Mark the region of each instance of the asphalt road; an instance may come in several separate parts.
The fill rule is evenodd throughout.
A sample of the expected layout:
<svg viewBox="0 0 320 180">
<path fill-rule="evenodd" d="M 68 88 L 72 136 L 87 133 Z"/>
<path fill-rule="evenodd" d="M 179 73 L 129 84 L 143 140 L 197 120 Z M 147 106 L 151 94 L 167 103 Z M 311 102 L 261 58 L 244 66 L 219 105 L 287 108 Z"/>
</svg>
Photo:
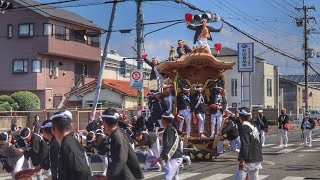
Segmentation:
<svg viewBox="0 0 320 180">
<path fill-rule="evenodd" d="M 303 143 L 300 138 L 301 132 L 293 131 L 288 132 L 289 140 L 288 148 L 279 148 L 278 136 L 275 134 L 271 135 L 267 134 L 266 139 L 266 146 L 263 150 L 263 155 L 264 161 L 262 164 L 263 168 L 260 172 L 259 180 L 289 180 L 320 179 L 320 128 L 313 131 L 313 145 L 311 148 L 307 147 L 308 148 L 303 147 Z M 227 152 L 217 157 L 214 161 L 204 162 L 199 162 L 195 161 L 189 166 L 184 165 L 184 168 L 180 168 L 180 179 L 197 180 L 230 180 L 234 178 L 234 173 L 238 163 L 237 160 L 237 154 L 227 150 Z M 144 171 L 145 179 L 159 180 L 164 178 L 164 171 L 158 173 L 155 169 L 150 171 Z M 1 171 L 0 174 L 0 180 L 12 179 L 10 175 Z M 93 167 L 94 171 L 98 173 L 101 171 L 101 164 L 94 164 Z"/>
</svg>

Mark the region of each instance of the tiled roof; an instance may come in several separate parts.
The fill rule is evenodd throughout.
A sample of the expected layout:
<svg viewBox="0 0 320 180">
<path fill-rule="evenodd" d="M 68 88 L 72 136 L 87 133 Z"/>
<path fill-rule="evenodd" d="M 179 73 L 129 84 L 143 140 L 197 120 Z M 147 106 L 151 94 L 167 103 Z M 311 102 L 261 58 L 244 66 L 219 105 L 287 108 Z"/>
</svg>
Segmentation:
<svg viewBox="0 0 320 180">
<path fill-rule="evenodd" d="M 84 25 L 102 30 L 104 29 L 95 24 L 91 21 L 75 13 L 58 8 L 53 8 L 53 6 L 45 5 L 38 6 L 34 7 L 29 7 L 31 6 L 38 5 L 41 3 L 31 0 L 15 0 L 15 2 L 23 6 L 27 6 L 30 9 L 46 17 L 54 17 L 60 19 L 62 19 L 77 23 Z"/>
<path fill-rule="evenodd" d="M 130 96 L 137 96 L 138 90 L 136 89 L 131 89 L 130 86 L 130 82 L 128 81 L 119 80 L 107 79 L 103 79 L 102 83 L 103 85 L 121 92 Z M 144 87 L 144 95 L 146 98 L 148 91 L 149 93 L 150 89 Z"/>
<path fill-rule="evenodd" d="M 280 78 L 284 78 L 283 79 L 291 81 L 301 83 L 299 82 L 304 82 L 305 80 L 304 75 L 300 74 L 301 75 L 297 74 L 294 74 L 290 75 L 281 75 Z M 308 81 L 311 83 L 315 83 L 320 82 L 320 76 L 316 74 L 311 74 L 313 75 L 308 75 Z"/>
</svg>

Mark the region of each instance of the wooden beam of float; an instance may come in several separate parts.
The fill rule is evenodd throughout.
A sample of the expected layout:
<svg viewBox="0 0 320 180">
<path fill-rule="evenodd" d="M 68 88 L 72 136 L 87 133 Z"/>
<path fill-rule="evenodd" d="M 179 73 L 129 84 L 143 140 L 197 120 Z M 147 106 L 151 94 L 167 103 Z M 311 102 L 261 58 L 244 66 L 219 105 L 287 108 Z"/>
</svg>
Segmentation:
<svg viewBox="0 0 320 180">
<path fill-rule="evenodd" d="M 201 48 L 197 48 L 190 53 L 179 58 L 174 61 L 167 61 L 163 62 L 157 66 L 160 72 L 164 73 L 168 75 L 170 79 L 175 79 L 175 71 L 178 72 L 179 76 L 183 78 L 188 80 L 192 85 L 198 83 L 203 84 L 209 79 L 215 80 L 219 78 L 225 70 L 231 70 L 235 64 L 235 62 L 226 62 L 219 60 L 211 54 L 206 51 L 205 49 Z"/>
</svg>

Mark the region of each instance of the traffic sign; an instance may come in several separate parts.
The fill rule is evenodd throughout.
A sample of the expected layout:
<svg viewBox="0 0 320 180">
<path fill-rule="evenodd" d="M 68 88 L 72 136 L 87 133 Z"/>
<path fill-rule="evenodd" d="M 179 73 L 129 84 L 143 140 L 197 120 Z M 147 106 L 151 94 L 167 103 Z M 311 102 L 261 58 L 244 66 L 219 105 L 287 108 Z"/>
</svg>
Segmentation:
<svg viewBox="0 0 320 180">
<path fill-rule="evenodd" d="M 308 95 L 303 95 L 303 102 L 306 102 L 308 99 Z"/>
<path fill-rule="evenodd" d="M 143 75 L 142 70 L 135 69 L 131 71 L 130 78 L 130 88 L 132 89 L 136 88 L 138 89 L 142 89 L 143 87 Z"/>
</svg>

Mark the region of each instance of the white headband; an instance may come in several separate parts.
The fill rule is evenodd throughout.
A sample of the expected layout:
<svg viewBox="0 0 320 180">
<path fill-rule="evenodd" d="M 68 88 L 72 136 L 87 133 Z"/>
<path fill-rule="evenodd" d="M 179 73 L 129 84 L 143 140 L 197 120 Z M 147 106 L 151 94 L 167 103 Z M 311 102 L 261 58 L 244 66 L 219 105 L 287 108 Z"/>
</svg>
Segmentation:
<svg viewBox="0 0 320 180">
<path fill-rule="evenodd" d="M 202 87 L 196 87 L 193 89 L 198 90 L 202 90 Z"/>
<path fill-rule="evenodd" d="M 21 139 L 25 140 L 26 139 L 31 135 L 31 130 L 27 127 L 26 127 L 28 131 L 28 135 L 26 137 L 22 137 L 21 135 Z"/>
<path fill-rule="evenodd" d="M 42 128 L 45 128 L 52 127 L 52 122 L 48 122 L 44 125 L 40 127 Z"/>
<path fill-rule="evenodd" d="M 87 142 L 89 142 L 89 143 L 93 141 L 95 138 L 95 133 L 92 131 L 91 131 L 87 134 L 92 133 L 93 135 L 92 141 L 91 139 L 90 142 L 87 138 Z"/>
<path fill-rule="evenodd" d="M 117 113 L 113 114 L 115 115 L 101 115 L 102 118 L 108 118 L 115 119 L 119 119 L 120 115 Z"/>
<path fill-rule="evenodd" d="M 176 116 L 180 118 L 180 119 L 184 119 L 184 116 L 179 114 Z"/>
<path fill-rule="evenodd" d="M 162 118 L 174 119 L 174 118 L 173 114 L 169 114 L 171 115 L 162 115 Z"/>
<path fill-rule="evenodd" d="M 56 118 L 68 118 L 72 120 L 72 113 L 70 111 L 66 110 L 66 111 L 61 112 L 63 113 L 57 114 L 56 114 L 50 117 L 50 120 L 52 120 Z"/>
<path fill-rule="evenodd" d="M 9 136 L 7 132 L 3 132 L 3 133 L 6 137 L 6 141 L 8 141 Z"/>
<path fill-rule="evenodd" d="M 190 88 L 185 88 L 184 86 L 183 90 L 190 90 Z"/>
<path fill-rule="evenodd" d="M 244 116 L 250 115 L 252 114 L 247 112 L 243 109 L 242 109 L 239 114 L 242 115 L 246 115 Z"/>
</svg>

